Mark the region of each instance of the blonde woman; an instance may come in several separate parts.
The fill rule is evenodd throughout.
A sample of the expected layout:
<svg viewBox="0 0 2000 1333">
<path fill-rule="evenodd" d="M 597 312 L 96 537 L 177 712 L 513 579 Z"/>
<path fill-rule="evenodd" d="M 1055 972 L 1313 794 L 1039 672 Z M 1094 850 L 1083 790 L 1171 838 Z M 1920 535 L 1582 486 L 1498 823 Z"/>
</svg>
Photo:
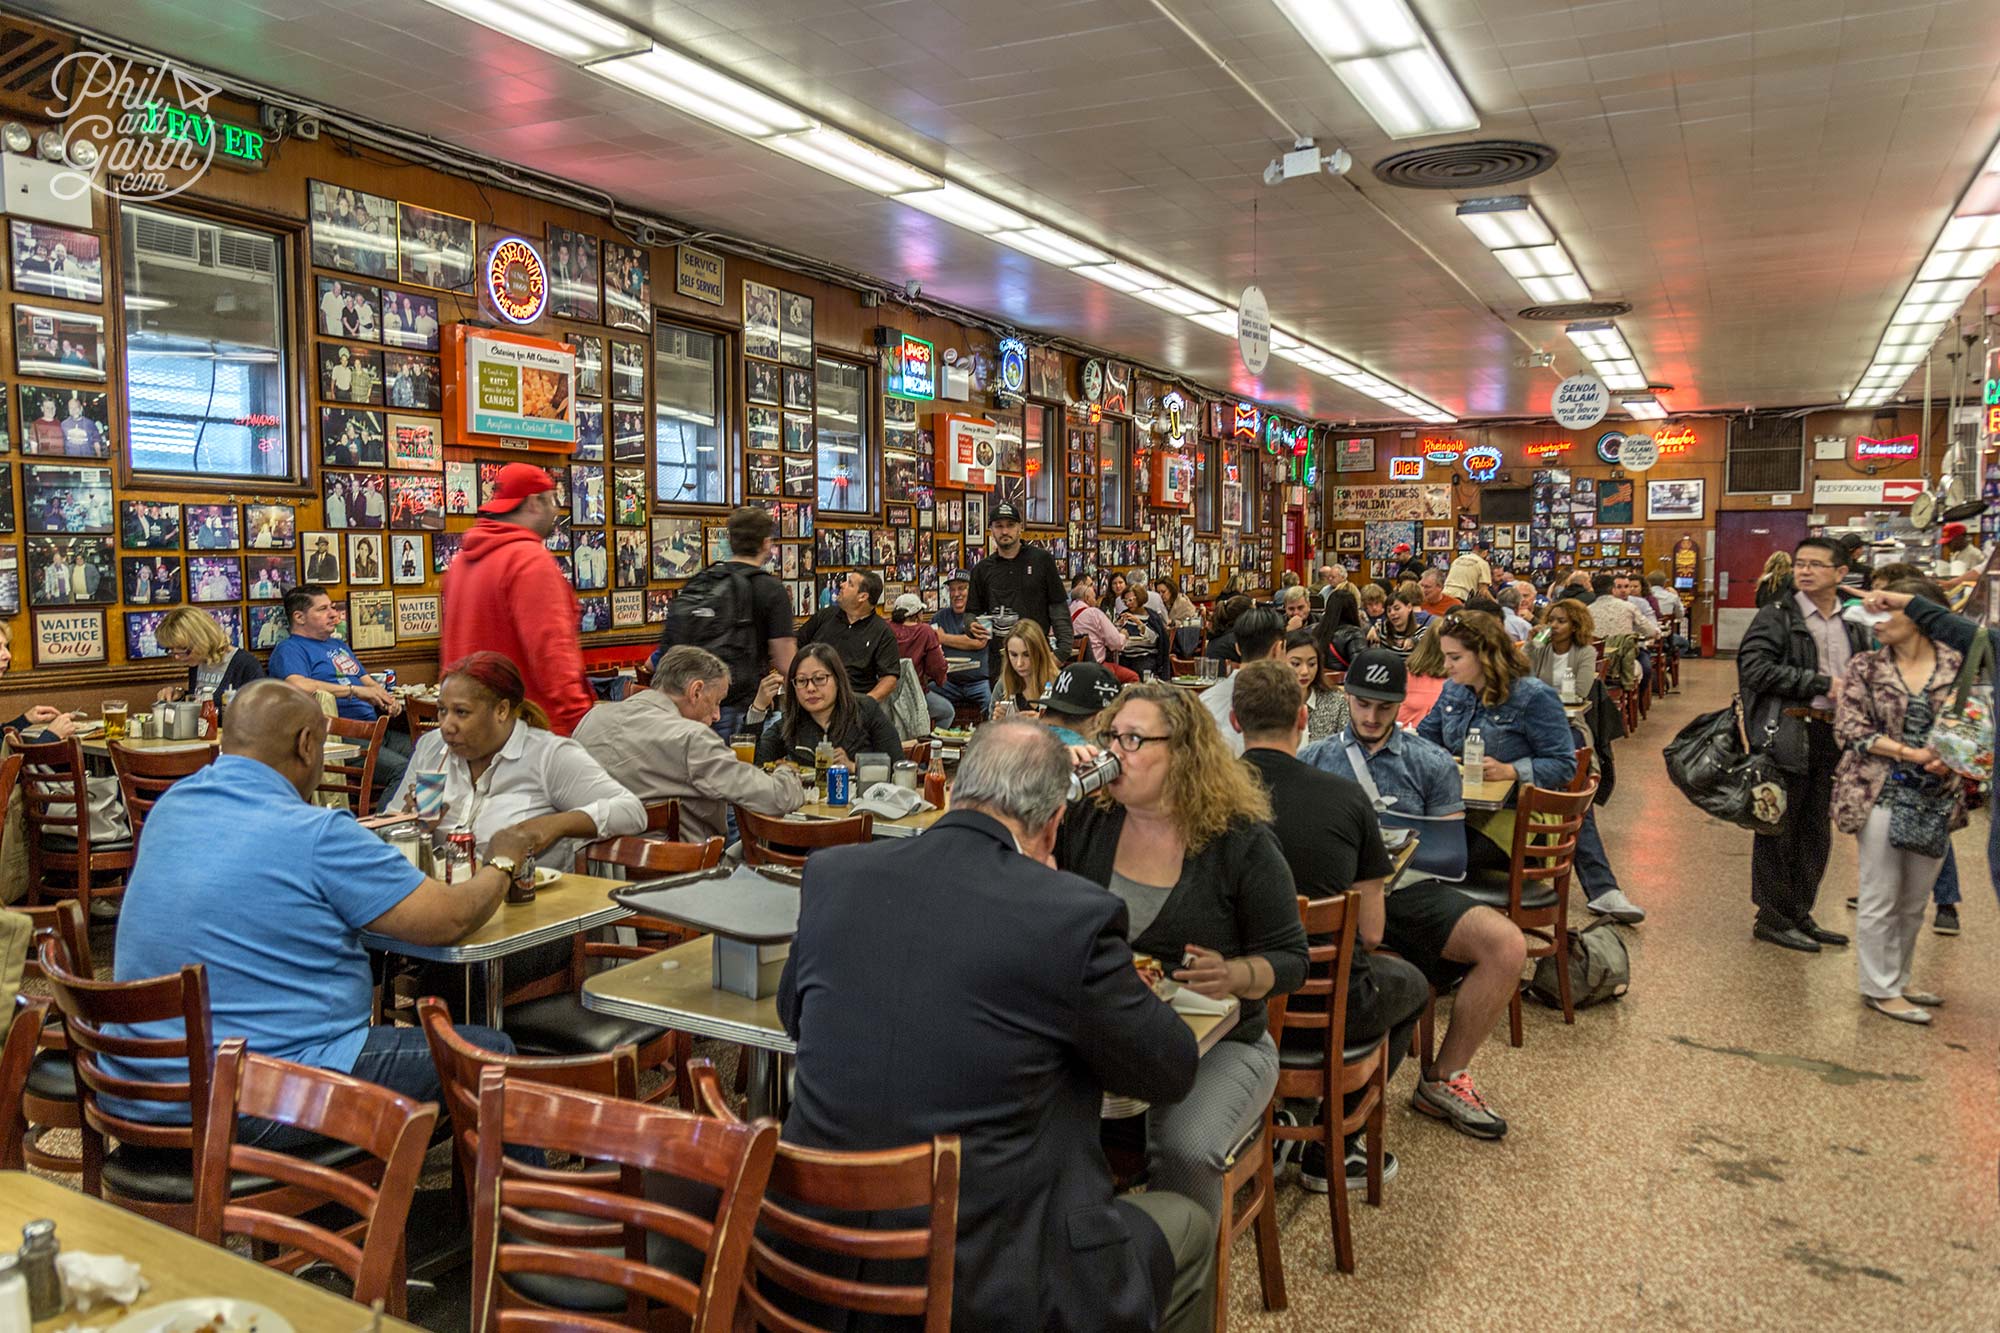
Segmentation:
<svg viewBox="0 0 2000 1333">
<path fill-rule="evenodd" d="M 1059 667 L 1045 633 L 1038 623 L 1023 619 L 1009 632 L 1005 645 L 995 701 L 1009 701 L 1019 708 L 1037 709 L 1045 692 L 1058 673 Z"/>
<path fill-rule="evenodd" d="M 1174 979 L 1204 996 L 1239 1000 L 1240 1020 L 1202 1059 L 1193 1090 L 1179 1104 L 1153 1108 L 1148 1127 L 1151 1186 L 1183 1194 L 1219 1217 L 1225 1160 L 1267 1107 L 1278 1077 L 1278 1052 L 1267 1031 L 1265 1000 L 1295 990 L 1305 978 L 1307 954 L 1290 867 L 1272 830 L 1269 798 L 1259 778 L 1225 749 L 1214 720 L 1193 694 L 1165 682 L 1127 685 L 1102 716 L 1101 741 L 1120 760 L 1121 774 L 1099 793 L 1071 804 L 1057 835 L 1055 864 L 1106 887 L 1126 904 L 1131 947 L 1165 961 Z"/>
<path fill-rule="evenodd" d="M 1759 609 L 1790 592 L 1792 588 L 1792 555 L 1782 550 L 1773 553 L 1767 561 L 1755 590 L 1755 604 Z"/>
<path fill-rule="evenodd" d="M 167 613 L 155 633 L 155 641 L 174 661 L 188 665 L 189 674 L 187 686 L 164 686 L 156 698 L 166 700 L 185 698 L 214 702 L 220 711 L 226 694 L 266 675 L 261 662 L 251 653 L 233 646 L 220 626 L 207 612 L 192 607 L 181 607 Z"/>
</svg>

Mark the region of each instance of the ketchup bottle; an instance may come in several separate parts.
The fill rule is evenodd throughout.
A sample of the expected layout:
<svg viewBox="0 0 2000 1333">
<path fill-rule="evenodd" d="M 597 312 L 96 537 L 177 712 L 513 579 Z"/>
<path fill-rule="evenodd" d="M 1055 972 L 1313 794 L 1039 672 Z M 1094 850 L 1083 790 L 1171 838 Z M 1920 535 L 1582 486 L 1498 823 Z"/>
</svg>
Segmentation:
<svg viewBox="0 0 2000 1333">
<path fill-rule="evenodd" d="M 945 803 L 946 787 L 946 777 L 940 756 L 933 755 L 924 780 L 924 799 L 935 808 L 942 809 Z"/>
</svg>

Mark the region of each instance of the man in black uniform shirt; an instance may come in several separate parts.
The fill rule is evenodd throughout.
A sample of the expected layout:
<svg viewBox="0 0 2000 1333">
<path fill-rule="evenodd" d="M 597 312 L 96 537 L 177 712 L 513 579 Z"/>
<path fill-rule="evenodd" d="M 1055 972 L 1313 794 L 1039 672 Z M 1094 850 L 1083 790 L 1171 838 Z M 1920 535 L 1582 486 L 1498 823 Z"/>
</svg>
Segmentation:
<svg viewBox="0 0 2000 1333">
<path fill-rule="evenodd" d="M 838 653 L 846 666 L 852 691 L 884 701 L 898 684 L 899 660 L 895 638 L 886 621 L 875 613 L 884 586 L 881 577 L 873 572 L 850 572 L 837 593 L 833 604 L 818 611 L 800 628 L 796 644 L 801 648 L 816 642 L 825 642 Z"/>
<path fill-rule="evenodd" d="M 1282 661 L 1266 660 L 1248 664 L 1236 674 L 1231 721 L 1244 738 L 1244 760 L 1255 768 L 1272 796 L 1273 824 L 1300 893 L 1311 900 L 1351 892 L 1360 913 L 1349 980 L 1345 1040 L 1350 1046 L 1387 1034 L 1390 1078 L 1407 1052 L 1430 990 L 1420 969 L 1398 957 L 1370 957 L 1380 943 L 1385 925 L 1385 882 L 1392 868 L 1372 802 L 1359 784 L 1305 764 L 1295 757 L 1308 720 L 1294 672 Z M 1326 1153 L 1320 1142 L 1307 1143 L 1301 1161 L 1301 1185 L 1317 1193 L 1328 1190 Z M 1347 1188 L 1366 1187 L 1366 1162 L 1356 1142 L 1348 1142 L 1344 1156 Z M 1384 1180 L 1397 1170 L 1395 1155 L 1384 1152 Z M 1295 1037 L 1317 1043 L 1320 1033 L 1299 1030 Z M 1311 997 L 1293 997 L 1294 1006 L 1311 1002 Z M 1294 1033 L 1286 1032 L 1285 1048 L 1294 1046 Z M 1327 938 L 1310 938 L 1313 946 L 1331 943 Z"/>
<path fill-rule="evenodd" d="M 1021 541 L 1021 517 L 1015 505 L 1005 500 L 993 506 L 989 515 L 989 553 L 972 568 L 967 615 L 993 614 L 1002 608 L 1043 627 L 1058 663 L 1068 662 L 1072 651 L 1072 627 L 1069 611 L 1069 597 L 1055 560 L 1045 548 Z M 997 680 L 1007 635 L 996 631 L 988 648 L 990 677 Z"/>
</svg>

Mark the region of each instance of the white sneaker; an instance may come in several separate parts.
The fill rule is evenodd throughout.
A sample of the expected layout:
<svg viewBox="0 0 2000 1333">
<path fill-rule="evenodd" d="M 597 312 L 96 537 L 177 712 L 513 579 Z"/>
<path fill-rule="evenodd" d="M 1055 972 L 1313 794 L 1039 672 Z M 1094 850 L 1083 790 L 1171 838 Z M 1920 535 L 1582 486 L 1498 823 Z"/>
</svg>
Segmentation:
<svg viewBox="0 0 2000 1333">
<path fill-rule="evenodd" d="M 1613 889 L 1597 897 L 1589 899 L 1586 905 L 1591 912 L 1603 916 L 1607 916 L 1615 922 L 1623 924 L 1637 924 L 1646 918 L 1646 912 L 1627 898 L 1621 890 Z"/>
</svg>

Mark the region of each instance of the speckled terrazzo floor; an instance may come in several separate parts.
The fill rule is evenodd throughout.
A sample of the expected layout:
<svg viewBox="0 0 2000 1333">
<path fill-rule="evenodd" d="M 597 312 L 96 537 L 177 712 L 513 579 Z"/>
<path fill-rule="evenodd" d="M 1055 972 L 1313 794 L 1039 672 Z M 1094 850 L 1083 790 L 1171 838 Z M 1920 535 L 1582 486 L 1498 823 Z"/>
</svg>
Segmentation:
<svg viewBox="0 0 2000 1333">
<path fill-rule="evenodd" d="M 1633 953 L 1634 989 L 1620 1002 L 1579 1012 L 1575 1028 L 1531 1002 L 1524 1048 L 1508 1048 L 1503 1024 L 1473 1068 L 1512 1126 L 1505 1142 L 1477 1143 L 1409 1110 L 1410 1065 L 1392 1088 L 1387 1142 L 1403 1163 L 1381 1209 L 1355 1206 L 1356 1274 L 1334 1271 L 1325 1199 L 1283 1181 L 1278 1198 L 1290 1308 L 1262 1311 L 1249 1236 L 1235 1250 L 1231 1326 L 1240 1329 L 1394 1328 L 1989 1329 L 2000 1327 L 2000 1246 L 1994 1235 L 2000 1116 L 1996 1114 L 1995 1037 L 2000 1025 L 2000 917 L 1986 872 L 1984 813 L 1957 837 L 1966 929 L 1959 937 L 1920 936 L 1915 983 L 1949 999 L 1929 1030 L 1901 1025 L 1859 1007 L 1851 947 L 1807 957 L 1751 941 L 1747 834 L 1700 815 L 1666 780 L 1659 749 L 1688 718 L 1723 704 L 1735 684 L 1730 662 L 1685 663 L 1681 693 L 1658 702 L 1637 734 L 1618 745 L 1618 791 L 1597 818 L 1622 886 L 1651 916 L 1625 935 Z M 1839 834 L 1816 914 L 1825 925 L 1852 933 L 1853 841 Z"/>
</svg>

